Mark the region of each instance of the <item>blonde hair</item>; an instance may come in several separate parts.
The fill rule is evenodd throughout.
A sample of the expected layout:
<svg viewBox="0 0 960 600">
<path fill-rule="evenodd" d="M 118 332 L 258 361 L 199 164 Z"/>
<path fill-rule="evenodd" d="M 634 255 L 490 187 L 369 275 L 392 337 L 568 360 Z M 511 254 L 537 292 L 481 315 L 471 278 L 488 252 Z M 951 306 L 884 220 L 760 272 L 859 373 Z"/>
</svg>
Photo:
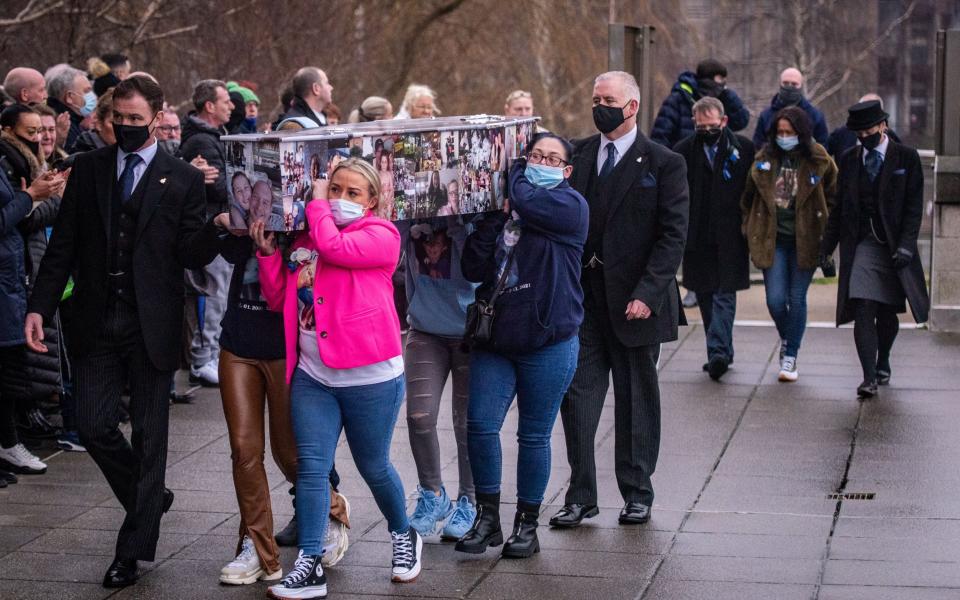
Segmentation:
<svg viewBox="0 0 960 600">
<path fill-rule="evenodd" d="M 532 94 L 526 90 L 517 89 L 512 92 L 507 96 L 505 101 L 505 105 L 508 106 L 514 101 L 518 99 L 525 98 L 532 98 Z"/>
<path fill-rule="evenodd" d="M 419 84 L 411 84 L 407 89 L 401 106 L 409 113 L 411 110 L 415 101 L 421 97 L 429 97 L 433 100 L 435 116 L 442 114 L 436 102 L 437 94 L 428 86 Z"/>
<path fill-rule="evenodd" d="M 381 184 L 379 175 L 372 165 L 364 160 L 352 157 L 341 161 L 330 174 L 330 182 L 338 172 L 344 170 L 350 171 L 361 175 L 367 182 L 369 186 L 369 190 L 373 203 L 369 209 L 374 210 L 378 207 L 381 188 Z"/>
</svg>

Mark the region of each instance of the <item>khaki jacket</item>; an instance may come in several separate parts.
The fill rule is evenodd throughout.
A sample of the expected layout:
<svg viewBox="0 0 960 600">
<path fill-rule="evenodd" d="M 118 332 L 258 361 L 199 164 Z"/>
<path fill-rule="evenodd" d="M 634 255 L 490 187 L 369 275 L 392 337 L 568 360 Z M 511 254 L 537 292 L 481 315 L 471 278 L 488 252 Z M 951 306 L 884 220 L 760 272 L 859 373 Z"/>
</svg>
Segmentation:
<svg viewBox="0 0 960 600">
<path fill-rule="evenodd" d="M 798 189 L 795 203 L 797 260 L 800 269 L 812 269 L 817 268 L 820 244 L 826 227 L 829 212 L 834 204 L 837 187 L 837 166 L 821 144 L 813 143 L 811 158 L 801 158 L 798 168 Z M 764 148 L 757 153 L 741 199 L 742 231 L 747 240 L 752 261 L 758 269 L 770 268 L 773 263 L 777 233 L 777 214 L 774 200 L 777 175 L 780 161 Z"/>
</svg>

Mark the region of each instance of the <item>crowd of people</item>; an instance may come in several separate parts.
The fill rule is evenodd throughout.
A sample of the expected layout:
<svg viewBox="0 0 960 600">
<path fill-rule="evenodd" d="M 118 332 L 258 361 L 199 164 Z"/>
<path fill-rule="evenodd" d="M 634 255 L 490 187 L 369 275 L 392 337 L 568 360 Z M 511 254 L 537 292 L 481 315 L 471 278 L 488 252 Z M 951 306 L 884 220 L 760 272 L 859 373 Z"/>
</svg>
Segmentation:
<svg viewBox="0 0 960 600">
<path fill-rule="evenodd" d="M 281 93 L 281 116 L 266 124 L 256 86 L 247 81 L 198 81 L 185 116 L 170 107 L 157 80 L 115 53 L 90 61 L 87 72 L 62 63 L 42 73 L 22 66 L 5 74 L 0 142 L 0 488 L 48 468 L 19 438 L 55 436 L 64 450 L 90 453 L 126 512 L 103 584 L 113 589 L 136 583 L 139 561 L 154 561 L 161 519 L 175 500 L 164 484 L 170 404 L 191 401 L 174 388 L 174 373 L 185 363 L 192 383 L 219 388 L 229 439 L 240 521 L 235 556 L 218 574 L 224 585 L 269 581 L 273 598 L 326 597 L 325 569 L 336 565 L 348 550 L 351 504 L 339 490 L 336 451 L 341 434 L 385 521 L 392 545 L 391 580 L 411 583 L 422 570 L 424 537 L 455 540 L 455 551 L 478 554 L 501 544 L 504 557 L 525 558 L 541 550 L 536 531 L 551 470 L 551 431 L 561 417 L 571 477 L 562 508 L 548 519 L 551 527 L 572 528 L 599 514 L 595 438 L 611 377 L 615 409 L 615 477 L 624 502 L 618 519 L 625 527 L 650 521 L 660 440 L 659 350 L 686 322 L 677 274 L 699 304 L 706 336 L 708 376 L 719 381 L 732 366 L 736 293 L 750 286 L 749 261 L 762 270 L 767 302 L 780 342 L 779 381 L 795 382 L 806 319 L 806 293 L 817 267 L 832 275 L 834 250 L 840 248 L 837 324 L 851 321 L 864 376 L 856 396 L 869 399 L 891 380 L 890 353 L 907 300 L 917 321 L 925 321 L 929 303 L 916 243 L 921 219 L 923 177 L 917 152 L 895 139 L 879 98 L 868 95 L 850 109 L 846 124 L 829 135 L 823 115 L 804 96 L 803 75 L 792 67 L 781 72 L 778 92 L 760 117 L 752 140 L 736 133 L 749 125 L 750 113 L 727 83 L 727 67 L 712 59 L 682 74 L 661 107 L 649 138 L 637 128 L 640 89 L 632 74 L 616 71 L 597 75 L 590 98 L 595 135 L 572 141 L 541 127 L 509 171 L 507 200 L 502 211 L 393 222 L 376 216 L 384 195 L 379 165 L 337 156 L 324 177 L 313 176 L 303 231 L 286 237 L 269 230 L 270 213 L 230 204 L 227 184 L 251 201 L 258 193 L 248 180 L 226 181 L 224 134 L 327 127 L 341 120 L 325 71 L 304 66 Z M 347 122 L 439 116 L 436 91 L 418 84 L 409 86 L 397 112 L 387 98 L 371 95 L 348 114 Z M 518 412 L 516 514 L 508 536 L 500 524 L 503 452 L 499 432 L 515 398 Z M 414 511 L 406 514 L 407 488 L 389 459 L 393 433 L 403 405 L 417 476 Z M 267 434 L 274 461 L 290 486 L 296 515 L 276 533 L 264 460 Z M 448 493 L 437 429 L 445 384 L 450 379 L 458 480 Z M 536 114 L 531 93 L 518 89 L 506 96 L 504 114 L 524 117 Z M 230 211 L 257 214 L 246 231 L 231 228 Z M 278 546 L 297 546 L 300 554 L 284 575 Z M 457 185 L 437 193 L 455 204 Z M 46 417 L 59 411 L 59 428 Z"/>
</svg>

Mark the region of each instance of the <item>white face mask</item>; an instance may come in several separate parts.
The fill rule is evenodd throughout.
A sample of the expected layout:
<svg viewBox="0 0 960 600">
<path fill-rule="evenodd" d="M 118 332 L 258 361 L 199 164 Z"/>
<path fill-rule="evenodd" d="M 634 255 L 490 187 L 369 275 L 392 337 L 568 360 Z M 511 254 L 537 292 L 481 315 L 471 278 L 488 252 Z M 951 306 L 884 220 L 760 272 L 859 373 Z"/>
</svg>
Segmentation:
<svg viewBox="0 0 960 600">
<path fill-rule="evenodd" d="M 342 199 L 335 199 L 329 201 L 331 212 L 337 226 L 346 226 L 365 215 L 366 209 L 361 205 L 351 201 Z"/>
</svg>

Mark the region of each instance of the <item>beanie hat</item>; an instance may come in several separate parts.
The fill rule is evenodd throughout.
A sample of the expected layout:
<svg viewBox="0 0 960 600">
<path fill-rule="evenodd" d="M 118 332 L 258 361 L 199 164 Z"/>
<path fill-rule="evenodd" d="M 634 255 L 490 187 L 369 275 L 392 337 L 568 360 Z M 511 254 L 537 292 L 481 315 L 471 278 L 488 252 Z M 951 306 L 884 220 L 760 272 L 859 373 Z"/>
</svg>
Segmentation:
<svg viewBox="0 0 960 600">
<path fill-rule="evenodd" d="M 238 92 L 243 99 L 244 105 L 249 102 L 253 102 L 259 105 L 261 104 L 258 97 L 251 89 L 244 87 L 233 81 L 227 83 L 226 88 L 228 92 Z"/>
</svg>

